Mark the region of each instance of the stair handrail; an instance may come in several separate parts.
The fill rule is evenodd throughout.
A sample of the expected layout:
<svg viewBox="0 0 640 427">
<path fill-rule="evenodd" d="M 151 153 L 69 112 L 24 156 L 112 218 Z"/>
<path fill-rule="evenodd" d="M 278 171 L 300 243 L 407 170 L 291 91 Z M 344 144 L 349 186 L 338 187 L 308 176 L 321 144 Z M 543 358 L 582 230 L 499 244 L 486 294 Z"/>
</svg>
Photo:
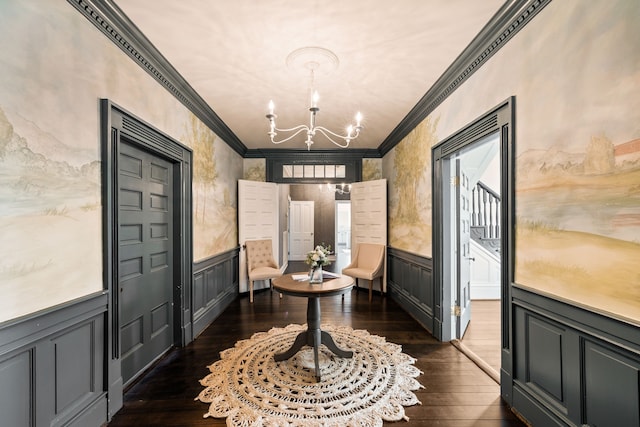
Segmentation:
<svg viewBox="0 0 640 427">
<path fill-rule="evenodd" d="M 476 185 L 472 190 L 472 215 L 471 213 L 472 226 L 481 227 L 485 228 L 485 238 L 500 239 L 500 212 L 501 196 L 481 181 L 478 181 Z"/>
</svg>

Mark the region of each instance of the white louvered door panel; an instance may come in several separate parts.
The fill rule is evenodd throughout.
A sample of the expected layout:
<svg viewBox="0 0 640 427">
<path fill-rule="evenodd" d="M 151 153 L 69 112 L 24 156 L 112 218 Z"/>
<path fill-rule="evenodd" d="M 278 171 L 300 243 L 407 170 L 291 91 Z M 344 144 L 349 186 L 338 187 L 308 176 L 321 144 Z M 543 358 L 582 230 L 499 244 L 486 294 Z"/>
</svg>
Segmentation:
<svg viewBox="0 0 640 427">
<path fill-rule="evenodd" d="M 238 180 L 238 235 L 240 248 L 239 261 L 239 292 L 248 292 L 248 278 L 246 262 L 246 252 L 243 246 L 246 240 L 265 239 L 271 239 L 274 259 L 279 259 L 278 212 L 278 191 L 277 184 L 273 183 L 242 180 Z M 262 289 L 267 285 L 257 283 L 255 289 Z"/>
<path fill-rule="evenodd" d="M 351 190 L 352 247 L 361 242 L 378 243 L 386 245 L 387 241 L 387 194 L 386 179 L 369 181 L 354 183 Z"/>
<path fill-rule="evenodd" d="M 351 195 L 351 235 L 352 251 L 358 243 L 377 243 L 387 246 L 387 183 L 386 179 L 370 181 L 360 182 L 352 184 Z M 383 276 L 383 292 L 386 292 L 386 248 L 385 250 L 385 272 Z"/>
</svg>

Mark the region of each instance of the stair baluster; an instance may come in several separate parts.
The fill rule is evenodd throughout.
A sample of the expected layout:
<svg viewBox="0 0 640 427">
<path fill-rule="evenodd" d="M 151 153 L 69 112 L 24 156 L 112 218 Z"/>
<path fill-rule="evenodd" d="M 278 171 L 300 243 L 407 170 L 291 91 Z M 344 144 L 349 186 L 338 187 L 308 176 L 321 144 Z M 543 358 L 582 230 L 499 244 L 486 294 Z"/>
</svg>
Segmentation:
<svg viewBox="0 0 640 427">
<path fill-rule="evenodd" d="M 472 233 L 473 238 L 484 246 L 493 250 L 499 251 L 501 234 L 500 225 L 500 218 L 501 200 L 500 196 L 483 183 L 479 181 L 472 190 L 472 208 L 471 216 L 472 226 L 479 230 L 478 233 Z"/>
</svg>

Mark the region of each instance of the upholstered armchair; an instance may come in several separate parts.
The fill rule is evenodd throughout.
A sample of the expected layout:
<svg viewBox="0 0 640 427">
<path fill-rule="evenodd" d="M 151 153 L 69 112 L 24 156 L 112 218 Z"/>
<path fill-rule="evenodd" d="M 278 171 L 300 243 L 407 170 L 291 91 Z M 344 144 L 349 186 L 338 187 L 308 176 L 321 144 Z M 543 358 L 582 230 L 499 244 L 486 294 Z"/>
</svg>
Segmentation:
<svg viewBox="0 0 640 427">
<path fill-rule="evenodd" d="M 272 244 L 271 238 L 263 240 L 249 240 L 245 242 L 250 295 L 250 302 L 253 303 L 253 297 L 254 281 L 261 280 L 268 280 L 272 291 L 273 289 L 271 279 L 282 276 L 282 273 L 279 268 L 278 264 L 273 257 Z M 282 299 L 282 294 L 279 295 Z"/>
<path fill-rule="evenodd" d="M 381 244 L 369 243 L 358 243 L 352 255 L 352 260 L 349 265 L 342 269 L 342 274 L 353 277 L 356 282 L 356 289 L 358 286 L 358 279 L 364 279 L 369 281 L 369 301 L 373 300 L 372 299 L 373 279 L 380 278 L 380 290 L 382 291 L 382 278 L 384 271 L 384 262 L 385 246 Z"/>
</svg>

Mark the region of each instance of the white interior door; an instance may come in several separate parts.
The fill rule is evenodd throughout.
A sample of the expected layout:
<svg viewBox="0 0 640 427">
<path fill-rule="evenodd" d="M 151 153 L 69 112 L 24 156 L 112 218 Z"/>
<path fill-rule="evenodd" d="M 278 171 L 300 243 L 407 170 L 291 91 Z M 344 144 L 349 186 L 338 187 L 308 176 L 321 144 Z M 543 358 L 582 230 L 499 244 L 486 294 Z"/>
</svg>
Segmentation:
<svg viewBox="0 0 640 427">
<path fill-rule="evenodd" d="M 273 183 L 242 180 L 238 180 L 238 234 L 240 250 L 239 261 L 239 292 L 248 292 L 248 276 L 246 262 L 246 252 L 244 246 L 245 240 L 266 239 L 271 239 L 274 259 L 278 260 L 279 247 L 278 224 L 278 191 L 277 184 Z M 254 289 L 263 289 L 267 284 L 256 282 Z"/>
<path fill-rule="evenodd" d="M 471 234 L 470 230 L 471 218 L 471 194 L 470 181 L 468 175 L 461 166 L 461 159 L 456 159 L 455 197 L 456 203 L 456 218 L 457 222 L 456 233 L 457 273 L 456 307 L 458 318 L 456 329 L 457 338 L 462 338 L 469 324 L 471 317 L 470 295 L 471 281 L 471 273 L 470 269 L 471 255 Z"/>
<path fill-rule="evenodd" d="M 341 200 L 335 202 L 335 250 L 350 249 L 351 247 L 351 200 Z"/>
<path fill-rule="evenodd" d="M 314 201 L 291 201 L 289 206 L 290 236 L 289 259 L 293 261 L 301 261 L 306 259 L 306 254 L 314 248 Z"/>
<path fill-rule="evenodd" d="M 386 179 L 379 180 L 359 182 L 352 184 L 351 191 L 351 240 L 353 250 L 358 243 L 378 243 L 387 246 L 387 183 Z M 382 291 L 386 293 L 386 248 L 385 251 L 385 272 L 383 275 L 383 287 Z"/>
</svg>

